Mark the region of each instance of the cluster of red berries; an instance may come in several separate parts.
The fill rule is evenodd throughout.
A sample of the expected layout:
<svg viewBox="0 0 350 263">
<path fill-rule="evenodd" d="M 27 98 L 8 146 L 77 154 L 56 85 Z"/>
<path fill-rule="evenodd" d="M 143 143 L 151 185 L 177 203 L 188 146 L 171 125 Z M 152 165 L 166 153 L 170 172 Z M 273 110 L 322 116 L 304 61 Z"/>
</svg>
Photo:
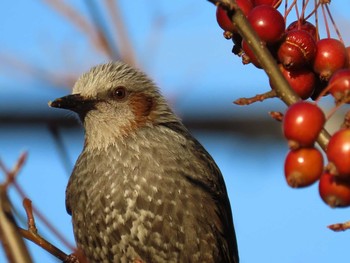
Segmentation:
<svg viewBox="0 0 350 263">
<path fill-rule="evenodd" d="M 302 11 L 303 15 L 286 27 L 286 20 L 287 14 L 283 15 L 277 10 L 282 0 L 236 0 L 236 2 L 261 40 L 267 47 L 276 60 L 283 75 L 302 100 L 290 106 L 283 117 L 283 129 L 284 135 L 288 142 L 290 149 L 285 161 L 285 176 L 288 184 L 292 187 L 306 187 L 319 181 L 319 191 L 322 199 L 332 207 L 341 207 L 350 206 L 350 127 L 348 126 L 342 128 L 331 137 L 326 149 L 328 164 L 324 167 L 323 156 L 319 149 L 314 146 L 317 139 L 326 122 L 325 114 L 317 104 L 318 100 L 325 95 L 330 94 L 335 98 L 336 107 L 344 103 L 350 103 L 350 47 L 346 48 L 339 35 L 339 39 L 331 38 L 327 24 L 327 38 L 320 39 L 318 32 L 318 27 L 306 20 L 316 13 L 318 7 L 308 16 L 304 17 L 305 5 Z M 260 68 L 259 62 L 247 43 L 240 35 L 223 8 L 218 5 L 216 15 L 218 24 L 225 31 L 224 36 L 232 39 L 235 45 L 233 52 L 243 58 L 243 63 L 253 63 L 256 67 Z M 304 101 L 310 97 L 317 102 Z M 320 6 L 329 4 L 326 0 Z"/>
<path fill-rule="evenodd" d="M 326 155 L 328 162 L 325 168 L 322 154 L 314 145 L 316 140 L 326 121 L 324 113 L 315 103 L 304 101 L 300 101 L 289 107 L 284 116 L 283 121 L 283 132 L 285 137 L 288 141 L 290 147 L 290 151 L 287 155 L 284 166 L 287 183 L 292 187 L 303 187 L 311 185 L 319 180 L 319 193 L 324 202 L 333 207 L 343 207 L 350 206 L 350 128 L 343 128 L 332 135 L 327 146 Z M 348 81 L 350 84 L 350 71 L 349 69 Z"/>
</svg>

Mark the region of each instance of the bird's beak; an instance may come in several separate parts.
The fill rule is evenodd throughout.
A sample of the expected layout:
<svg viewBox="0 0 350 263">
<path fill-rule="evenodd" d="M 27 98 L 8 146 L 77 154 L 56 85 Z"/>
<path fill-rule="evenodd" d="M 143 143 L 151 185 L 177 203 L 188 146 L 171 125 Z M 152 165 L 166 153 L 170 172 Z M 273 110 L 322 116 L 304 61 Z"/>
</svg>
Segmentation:
<svg viewBox="0 0 350 263">
<path fill-rule="evenodd" d="M 71 94 L 73 95 L 68 95 L 57 99 L 48 103 L 50 107 L 66 109 L 71 110 L 78 113 L 85 113 L 95 108 L 96 100 L 90 99 L 88 99 L 84 97 L 79 94 Z"/>
</svg>

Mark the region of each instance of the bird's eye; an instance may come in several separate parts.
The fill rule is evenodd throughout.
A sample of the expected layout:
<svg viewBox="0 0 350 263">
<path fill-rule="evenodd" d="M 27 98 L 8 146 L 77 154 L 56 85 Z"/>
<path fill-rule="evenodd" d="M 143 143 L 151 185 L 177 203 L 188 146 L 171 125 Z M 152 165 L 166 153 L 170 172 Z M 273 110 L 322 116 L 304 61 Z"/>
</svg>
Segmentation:
<svg viewBox="0 0 350 263">
<path fill-rule="evenodd" d="M 112 95 L 113 98 L 117 100 L 121 100 L 125 98 L 127 94 L 126 88 L 123 86 L 119 86 L 117 87 L 113 90 L 111 95 Z"/>
</svg>

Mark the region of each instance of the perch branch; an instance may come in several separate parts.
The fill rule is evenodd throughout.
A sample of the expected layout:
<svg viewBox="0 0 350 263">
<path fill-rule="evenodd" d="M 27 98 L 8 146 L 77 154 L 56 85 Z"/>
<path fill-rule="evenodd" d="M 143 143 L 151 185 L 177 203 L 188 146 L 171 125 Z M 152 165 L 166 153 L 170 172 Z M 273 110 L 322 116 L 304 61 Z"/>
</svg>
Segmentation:
<svg viewBox="0 0 350 263">
<path fill-rule="evenodd" d="M 27 248 L 21 236 L 19 229 L 16 224 L 15 219 L 12 212 L 12 206 L 8 198 L 7 193 L 7 185 L 3 184 L 0 187 L 0 240 L 4 249 L 7 259 L 12 263 L 31 263 L 32 261 Z"/>
<path fill-rule="evenodd" d="M 81 262 L 73 255 L 75 254 L 69 255 L 68 255 L 39 235 L 38 232 L 36 225 L 35 220 L 33 213 L 32 202 L 27 198 L 26 197 L 23 201 L 23 206 L 25 210 L 27 217 L 28 229 L 26 230 L 27 229 L 18 228 L 21 235 L 28 240 L 32 241 L 34 243 L 48 252 L 52 255 L 64 262 L 69 263 L 67 262 L 73 263 L 73 262 L 77 263 Z"/>
</svg>

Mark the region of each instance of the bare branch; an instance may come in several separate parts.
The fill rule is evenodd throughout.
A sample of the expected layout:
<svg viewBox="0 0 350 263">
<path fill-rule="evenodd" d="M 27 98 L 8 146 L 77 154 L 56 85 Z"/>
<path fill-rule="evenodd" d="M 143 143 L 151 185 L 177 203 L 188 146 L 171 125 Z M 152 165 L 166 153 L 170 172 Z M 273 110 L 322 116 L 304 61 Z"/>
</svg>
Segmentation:
<svg viewBox="0 0 350 263">
<path fill-rule="evenodd" d="M 270 111 L 269 114 L 272 118 L 280 122 L 283 120 L 283 114 L 280 112 L 274 111 Z"/>
<path fill-rule="evenodd" d="M 41 247 L 48 252 L 59 259 L 63 261 L 68 257 L 68 255 L 47 241 L 39 235 L 36 226 L 32 207 L 31 202 L 28 198 L 24 198 L 23 205 L 27 215 L 28 229 L 29 230 L 27 230 L 20 228 L 19 229 L 20 232 L 23 237 L 31 241 Z"/>
<path fill-rule="evenodd" d="M 244 105 L 249 105 L 256 102 L 261 102 L 265 100 L 270 98 L 274 98 L 277 97 L 276 91 L 275 90 L 271 90 L 267 92 L 262 94 L 258 94 L 252 97 L 248 98 L 240 98 L 234 101 L 234 104 L 243 106 Z"/>
<path fill-rule="evenodd" d="M 94 1 L 86 0 L 84 1 L 89 11 L 96 30 L 99 41 L 108 55 L 111 59 L 117 60 L 121 58 L 121 56 L 112 36 L 109 31 L 107 26 L 104 20 L 104 18 L 101 14 L 98 7 Z"/>
<path fill-rule="evenodd" d="M 333 224 L 328 226 L 328 228 L 336 232 L 344 231 L 350 229 L 350 221 L 348 221 L 343 223 L 339 223 Z"/>
<path fill-rule="evenodd" d="M 104 2 L 112 20 L 112 24 L 114 25 L 116 36 L 117 42 L 118 40 L 118 45 L 122 59 L 125 62 L 131 65 L 136 66 L 137 66 L 136 56 L 134 52 L 133 51 L 132 44 L 129 37 L 125 24 L 124 20 L 120 11 L 120 9 L 118 5 L 118 0 L 107 0 Z"/>
<path fill-rule="evenodd" d="M 6 175 L 7 180 L 6 181 L 4 185 L 7 187 L 11 184 L 11 186 L 12 184 L 22 199 L 26 199 L 26 195 L 24 191 L 18 184 L 14 179 L 15 178 L 22 167 L 27 157 L 27 153 L 26 152 L 22 154 L 21 155 L 16 164 L 12 170 L 10 172 L 0 160 L 0 169 L 3 170 Z M 75 250 L 75 247 L 68 242 L 68 240 L 60 233 L 56 229 L 46 218 L 43 214 L 34 207 L 32 209 L 34 212 L 48 229 L 67 247 L 72 250 Z"/>
<path fill-rule="evenodd" d="M 7 187 L 6 185 L 0 185 L 0 239 L 9 262 L 14 263 L 31 263 L 32 260 L 21 236 L 13 215 L 12 212 L 12 206 L 8 198 L 6 193 Z"/>
<path fill-rule="evenodd" d="M 90 40 L 92 44 L 96 49 L 101 51 L 106 54 L 109 55 L 108 51 L 106 48 L 105 43 L 104 43 L 99 35 L 99 32 L 96 32 L 95 28 L 89 23 L 87 19 L 83 17 L 80 13 L 76 11 L 70 6 L 64 3 L 64 1 L 56 0 L 42 0 L 52 7 L 54 9 L 63 16 L 65 17 L 74 25 L 80 30 L 83 32 L 86 37 Z"/>
</svg>

